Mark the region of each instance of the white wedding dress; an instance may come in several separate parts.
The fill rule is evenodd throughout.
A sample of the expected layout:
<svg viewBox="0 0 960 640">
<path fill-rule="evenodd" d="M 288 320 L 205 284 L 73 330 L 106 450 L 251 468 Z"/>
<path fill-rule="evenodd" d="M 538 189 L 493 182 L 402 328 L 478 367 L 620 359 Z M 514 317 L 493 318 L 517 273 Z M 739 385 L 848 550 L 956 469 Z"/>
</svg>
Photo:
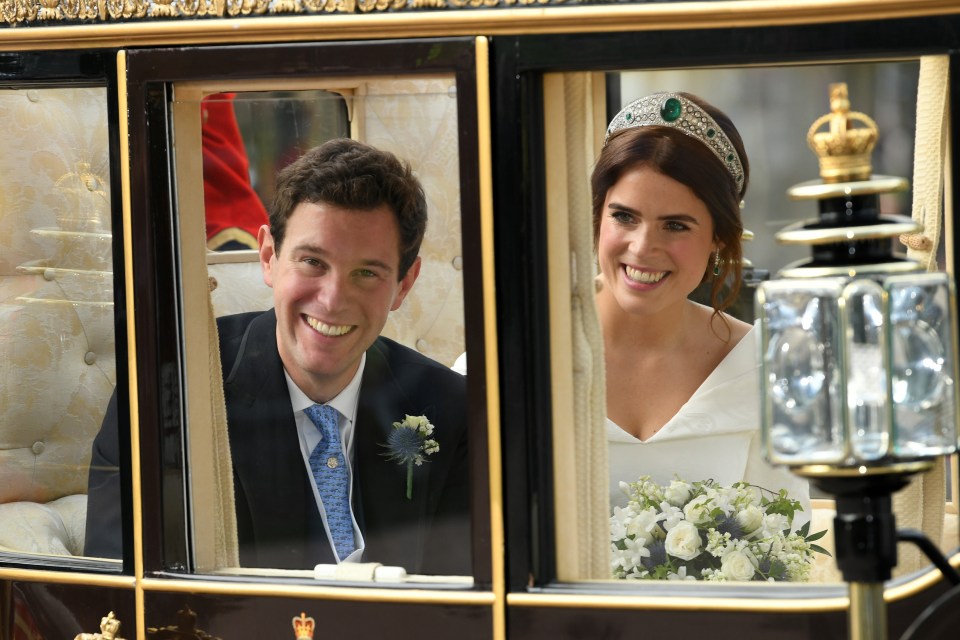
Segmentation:
<svg viewBox="0 0 960 640">
<path fill-rule="evenodd" d="M 757 331 L 755 327 L 746 334 L 667 424 L 645 441 L 635 438 L 607 418 L 606 424 L 608 433 L 611 506 L 626 506 L 627 496 L 619 487 L 620 481 L 631 482 L 646 474 L 659 484 L 668 484 L 676 475 L 687 481 L 713 479 L 724 486 L 743 480 L 775 492 L 785 487 L 790 497 L 800 501 L 803 509 L 794 520 L 794 530 L 810 518 L 809 490 L 807 482 L 784 468 L 775 468 L 764 461 L 760 452 L 760 385 L 757 352 Z"/>
</svg>

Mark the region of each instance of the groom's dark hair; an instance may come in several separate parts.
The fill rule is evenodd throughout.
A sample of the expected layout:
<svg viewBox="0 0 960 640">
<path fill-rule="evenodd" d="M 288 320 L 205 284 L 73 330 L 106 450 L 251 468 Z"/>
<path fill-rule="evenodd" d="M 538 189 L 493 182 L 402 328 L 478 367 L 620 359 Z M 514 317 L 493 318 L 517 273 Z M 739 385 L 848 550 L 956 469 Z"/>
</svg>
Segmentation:
<svg viewBox="0 0 960 640">
<path fill-rule="evenodd" d="M 400 233 L 398 280 L 403 278 L 417 257 L 426 228 L 427 206 L 423 188 L 407 162 L 401 160 L 391 153 L 349 138 L 341 138 L 329 141 L 309 150 L 302 156 L 279 172 L 276 189 L 269 215 L 270 230 L 277 254 L 281 250 L 286 224 L 296 207 L 302 203 L 324 203 L 344 208 L 368 211 L 386 204 L 395 214 Z"/>
</svg>

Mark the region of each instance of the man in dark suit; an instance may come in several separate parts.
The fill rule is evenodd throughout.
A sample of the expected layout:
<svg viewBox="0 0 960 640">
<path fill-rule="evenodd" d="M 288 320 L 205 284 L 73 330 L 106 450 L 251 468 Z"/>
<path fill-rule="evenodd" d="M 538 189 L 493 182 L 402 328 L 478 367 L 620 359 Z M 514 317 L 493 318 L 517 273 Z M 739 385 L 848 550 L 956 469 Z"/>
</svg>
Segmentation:
<svg viewBox="0 0 960 640">
<path fill-rule="evenodd" d="M 268 226 L 260 228 L 258 241 L 264 280 L 274 290 L 274 309 L 218 319 L 229 436 L 232 456 L 241 566 L 306 569 L 318 563 L 362 560 L 402 566 L 412 573 L 470 574 L 470 539 L 465 378 L 438 363 L 379 335 L 390 311 L 398 309 L 420 272 L 419 248 L 426 227 L 426 203 L 422 189 L 409 167 L 390 154 L 346 138 L 315 147 L 280 173 Z M 106 424 L 94 444 L 88 510 L 87 555 L 119 556 L 119 548 L 99 547 L 98 523 L 109 522 L 100 511 L 119 496 L 102 490 L 101 469 L 116 461 L 116 412 L 111 440 Z M 432 426 L 419 429 L 394 425 L 408 418 L 414 428 L 428 420 Z"/>
</svg>

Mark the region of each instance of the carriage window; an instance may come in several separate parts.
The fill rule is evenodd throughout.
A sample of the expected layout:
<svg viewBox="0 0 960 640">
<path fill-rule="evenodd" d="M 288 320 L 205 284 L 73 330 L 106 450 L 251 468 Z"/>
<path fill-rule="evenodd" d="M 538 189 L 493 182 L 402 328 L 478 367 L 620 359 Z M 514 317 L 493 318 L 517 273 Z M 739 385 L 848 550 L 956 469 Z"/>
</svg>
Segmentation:
<svg viewBox="0 0 960 640">
<path fill-rule="evenodd" d="M 316 81 L 313 88 L 227 87 L 228 91 L 182 84 L 175 87 L 174 122 L 184 284 L 185 345 L 189 398 L 214 397 L 214 411 L 203 401 L 190 402 L 188 445 L 195 567 L 200 572 L 275 571 L 277 575 L 315 576 L 330 578 L 372 561 L 409 575 L 442 575 L 461 583 L 471 574 L 467 471 L 465 378 L 451 367 L 465 353 L 456 82 L 452 75 L 409 79 L 381 78 Z M 365 198 L 375 186 L 415 229 L 416 207 L 405 200 L 419 182 L 425 195 L 427 222 L 418 260 L 403 271 L 404 239 L 390 209 Z M 345 468 L 349 508 L 325 493 Z M 286 213 L 284 226 L 264 230 L 270 210 Z M 333 407 L 337 434 L 330 427 L 314 404 Z M 401 159 L 396 167 L 382 151 Z M 203 219 L 184 212 L 204 211 Z"/>
<path fill-rule="evenodd" d="M 88 473 L 91 467 L 91 448 L 117 381 L 115 367 L 113 273 L 109 176 L 107 94 L 104 88 L 67 88 L 0 89 L 0 117 L 4 130 L 4 148 L 0 158 L 0 323 L 0 407 L 0 552 L 61 557 L 84 555 Z M 116 480 L 116 466 L 101 470 Z"/>
<path fill-rule="evenodd" d="M 831 109 L 830 84 L 846 83 L 850 110 L 870 115 L 881 133 L 872 155 L 872 176 L 902 176 L 907 186 L 886 190 L 879 199 L 881 213 L 911 217 L 919 63 L 912 61 L 740 69 L 640 70 L 609 74 L 548 74 L 544 80 L 548 211 L 570 221 L 567 229 L 550 228 L 551 325 L 554 380 L 553 416 L 591 416 L 595 430 L 573 429 L 582 420 L 555 422 L 554 467 L 558 569 L 560 579 L 607 578 L 623 579 L 780 580 L 819 584 L 841 581 L 834 558 L 822 553 L 798 553 L 802 537 L 827 531 L 809 541 L 829 552 L 833 547 L 833 499 L 783 468 L 772 468 L 760 459 L 758 359 L 749 325 L 754 321 L 753 297 L 757 283 L 786 273 L 811 259 L 810 245 L 785 245 L 774 236 L 788 225 L 818 218 L 817 201 L 793 199 L 787 193 L 795 185 L 820 178 L 818 159 L 807 143 L 808 128 Z M 658 313 L 635 295 L 637 291 L 669 291 L 671 281 L 683 278 L 685 251 L 695 250 L 697 216 L 677 209 L 682 194 L 669 198 L 672 209 L 659 211 L 639 169 L 635 183 L 613 180 L 606 200 L 616 195 L 613 215 L 602 210 L 598 241 L 592 239 L 590 177 L 610 119 L 632 101 L 660 91 L 694 93 L 727 114 L 740 132 L 749 162 L 749 185 L 742 199 L 744 284 L 729 313 L 743 321 L 740 345 L 692 377 L 676 371 L 665 351 L 646 358 L 622 352 L 623 344 L 639 344 L 640 336 L 624 339 L 627 316 Z M 947 553 L 956 546 L 956 470 L 941 459 L 934 471 L 894 497 L 898 525 L 923 529 Z M 735 550 L 722 536 L 745 539 L 761 531 L 796 530 L 809 521 L 802 535 L 779 545 L 781 553 Z M 706 234 L 697 268 L 723 274 L 723 247 L 708 247 L 714 239 Z M 905 575 L 930 564 L 917 549 L 901 543 L 897 575 Z M 638 110 L 620 118 L 618 128 L 634 128 L 645 118 L 668 118 L 656 103 L 657 113 Z M 600 363 L 569 359 L 588 341 L 606 356 Z M 702 275 L 694 274 L 691 298 L 710 307 L 709 285 L 694 288 Z M 704 150 L 717 133 L 712 121 L 699 141 Z M 715 520 L 711 536 L 698 523 L 698 507 L 705 522 Z M 936 267 L 947 269 L 942 235 Z M 605 380 L 606 397 L 585 392 Z M 566 551 L 587 546 L 593 551 L 574 558 Z M 636 249 L 643 242 L 658 243 L 659 252 Z M 647 226 L 647 216 L 667 215 L 672 226 L 657 218 Z M 647 393 L 654 393 L 662 402 L 643 403 Z M 691 101 L 681 96 L 673 102 L 686 109 Z M 907 251 L 894 236 L 896 254 Z M 788 491 L 788 500 L 777 499 L 781 488 Z M 743 480 L 752 488 L 730 489 Z"/>
</svg>

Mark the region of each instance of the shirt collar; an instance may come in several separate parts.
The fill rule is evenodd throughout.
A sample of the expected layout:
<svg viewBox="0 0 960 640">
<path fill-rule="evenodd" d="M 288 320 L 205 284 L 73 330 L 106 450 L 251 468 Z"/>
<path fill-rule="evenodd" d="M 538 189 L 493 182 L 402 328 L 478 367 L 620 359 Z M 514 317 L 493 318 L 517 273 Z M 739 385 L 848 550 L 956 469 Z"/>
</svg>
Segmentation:
<svg viewBox="0 0 960 640">
<path fill-rule="evenodd" d="M 366 353 L 364 353 L 354 377 L 342 391 L 330 400 L 326 404 L 338 410 L 349 422 L 353 423 L 357 408 L 363 372 L 365 367 Z M 293 412 L 302 411 L 315 404 L 295 383 L 284 368 L 284 373 L 291 401 Z"/>
</svg>

